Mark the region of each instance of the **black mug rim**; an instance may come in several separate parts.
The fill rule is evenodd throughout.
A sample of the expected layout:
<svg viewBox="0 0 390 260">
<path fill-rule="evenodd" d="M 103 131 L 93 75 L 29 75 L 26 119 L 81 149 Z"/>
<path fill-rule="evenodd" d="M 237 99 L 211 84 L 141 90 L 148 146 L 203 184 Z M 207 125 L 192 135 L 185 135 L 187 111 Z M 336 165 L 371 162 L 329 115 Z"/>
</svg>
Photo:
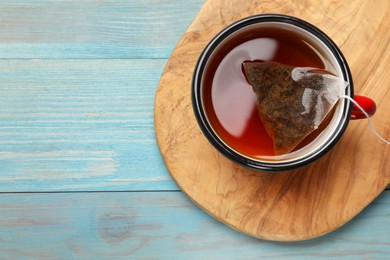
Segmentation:
<svg viewBox="0 0 390 260">
<path fill-rule="evenodd" d="M 342 71 L 342 75 L 345 81 L 349 82 L 349 86 L 345 89 L 345 94 L 353 98 L 353 83 L 351 73 L 349 67 L 345 58 L 340 50 L 330 37 L 313 25 L 301 19 L 292 16 L 277 14 L 260 14 L 258 15 L 250 16 L 240 20 L 228 26 L 220 32 L 210 41 L 201 54 L 196 64 L 192 80 L 192 90 L 191 90 L 193 109 L 198 123 L 203 133 L 211 144 L 220 152 L 229 159 L 244 166 L 257 170 L 271 172 L 287 171 L 305 166 L 318 159 L 330 150 L 339 140 L 347 128 L 352 112 L 352 105 L 348 102 L 344 102 L 342 116 L 335 130 L 326 142 L 312 152 L 304 156 L 284 162 L 275 162 L 259 161 L 242 155 L 234 150 L 223 142 L 221 138 L 216 134 L 208 120 L 205 112 L 203 108 L 202 100 L 201 85 L 203 73 L 208 60 L 215 49 L 222 41 L 232 33 L 244 27 L 258 23 L 267 22 L 278 22 L 293 25 L 302 29 L 312 34 L 330 49 Z"/>
</svg>

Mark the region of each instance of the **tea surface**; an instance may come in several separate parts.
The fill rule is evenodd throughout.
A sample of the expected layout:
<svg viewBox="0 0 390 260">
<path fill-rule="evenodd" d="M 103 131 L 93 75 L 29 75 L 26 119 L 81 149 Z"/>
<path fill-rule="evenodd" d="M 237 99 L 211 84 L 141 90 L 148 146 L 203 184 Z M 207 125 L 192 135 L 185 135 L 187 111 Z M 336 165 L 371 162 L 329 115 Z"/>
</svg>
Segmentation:
<svg viewBox="0 0 390 260">
<path fill-rule="evenodd" d="M 248 83 L 242 70 L 243 61 L 273 61 L 292 66 L 303 67 L 313 67 L 325 69 L 324 57 L 297 33 L 280 28 L 253 28 L 245 33 L 238 32 L 219 46 L 207 65 L 203 82 L 204 86 L 203 98 L 207 116 L 213 128 L 226 144 L 243 155 L 253 158 L 260 158 L 264 156 L 271 156 L 275 154 L 272 139 L 267 133 L 258 114 L 256 106 L 256 95 Z M 316 137 L 324 126 L 320 126 L 317 130 L 307 137 L 297 148 L 304 146 Z"/>
</svg>

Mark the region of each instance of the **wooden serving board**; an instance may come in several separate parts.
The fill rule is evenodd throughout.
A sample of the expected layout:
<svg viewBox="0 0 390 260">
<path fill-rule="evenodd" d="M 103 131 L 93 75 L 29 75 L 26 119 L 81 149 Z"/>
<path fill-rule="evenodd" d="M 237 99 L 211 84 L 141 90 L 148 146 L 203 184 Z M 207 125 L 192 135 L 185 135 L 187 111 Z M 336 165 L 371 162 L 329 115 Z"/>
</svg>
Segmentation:
<svg viewBox="0 0 390 260">
<path fill-rule="evenodd" d="M 333 230 L 350 220 L 362 210 L 382 192 L 390 182 L 390 146 L 382 142 L 371 133 L 365 120 L 352 121 L 339 143 L 321 159 L 302 169 L 280 173 L 266 173 L 249 170 L 229 161 L 209 144 L 197 124 L 192 107 L 190 94 L 192 73 L 199 55 L 208 42 L 224 27 L 246 16 L 263 13 L 278 13 L 291 15 L 304 19 L 320 28 L 334 40 L 344 53 L 352 71 L 356 94 L 367 95 L 376 101 L 378 109 L 372 120 L 377 131 L 387 139 L 390 139 L 390 0 L 377 1 L 309 0 L 290 1 L 278 0 L 267 1 L 217 0 L 208 0 L 179 42 L 166 65 L 157 90 L 155 102 L 155 126 L 157 139 L 162 156 L 171 175 L 180 187 L 197 205 L 220 221 L 246 234 L 267 240 L 288 241 L 302 240 L 317 237 Z"/>
</svg>

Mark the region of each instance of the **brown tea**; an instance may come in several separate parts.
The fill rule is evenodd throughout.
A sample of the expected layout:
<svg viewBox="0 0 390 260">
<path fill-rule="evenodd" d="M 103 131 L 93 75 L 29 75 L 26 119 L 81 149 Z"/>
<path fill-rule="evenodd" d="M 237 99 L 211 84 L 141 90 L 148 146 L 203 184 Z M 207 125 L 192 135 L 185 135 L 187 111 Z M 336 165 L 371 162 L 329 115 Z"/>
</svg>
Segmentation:
<svg viewBox="0 0 390 260">
<path fill-rule="evenodd" d="M 275 156 L 273 141 L 262 124 L 256 108 L 256 95 L 247 81 L 241 67 L 244 61 L 272 61 L 296 67 L 312 67 L 326 69 L 324 61 L 326 60 L 307 40 L 302 38 L 298 33 L 277 27 L 269 28 L 258 28 L 254 27 L 242 32 L 237 32 L 221 44 L 210 59 L 206 69 L 203 81 L 203 97 L 206 114 L 213 128 L 225 143 L 243 155 L 253 158 L 259 158 L 263 156 Z M 326 121 L 315 131 L 304 139 L 296 148 L 300 148 L 311 142 L 326 126 L 329 120 Z"/>
</svg>

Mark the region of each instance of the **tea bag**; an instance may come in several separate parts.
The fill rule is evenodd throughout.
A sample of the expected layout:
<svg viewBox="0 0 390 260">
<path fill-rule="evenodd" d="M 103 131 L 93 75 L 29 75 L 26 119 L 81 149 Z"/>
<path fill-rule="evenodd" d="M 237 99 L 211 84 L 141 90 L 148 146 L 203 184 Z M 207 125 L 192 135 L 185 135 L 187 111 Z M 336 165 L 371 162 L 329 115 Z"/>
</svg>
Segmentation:
<svg viewBox="0 0 390 260">
<path fill-rule="evenodd" d="M 274 62 L 259 62 L 244 62 L 243 67 L 248 83 L 251 85 L 257 97 L 257 106 L 258 112 L 266 130 L 273 140 L 274 144 L 275 155 L 281 155 L 291 152 L 304 138 L 315 130 L 323 121 L 345 91 L 346 83 L 340 78 L 335 76 L 324 70 L 300 67 L 295 67 Z"/>
</svg>

